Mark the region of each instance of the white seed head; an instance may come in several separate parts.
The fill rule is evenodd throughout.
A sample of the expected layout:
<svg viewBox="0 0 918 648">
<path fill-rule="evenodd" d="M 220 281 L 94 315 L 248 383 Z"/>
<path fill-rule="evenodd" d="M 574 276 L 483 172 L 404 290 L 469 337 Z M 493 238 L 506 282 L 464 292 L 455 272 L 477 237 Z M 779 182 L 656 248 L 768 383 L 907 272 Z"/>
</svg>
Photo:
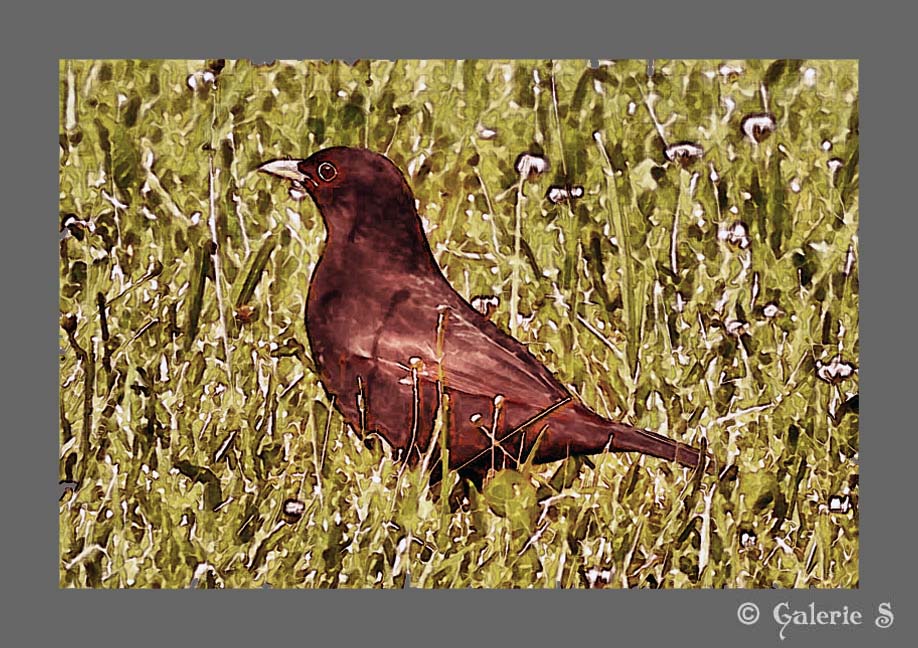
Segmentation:
<svg viewBox="0 0 918 648">
<path fill-rule="evenodd" d="M 687 167 L 696 161 L 702 158 L 704 154 L 704 149 L 700 146 L 691 142 L 682 142 L 669 146 L 665 150 L 665 155 L 668 161 L 679 163 L 682 167 Z"/>
<path fill-rule="evenodd" d="M 724 81 L 733 81 L 743 74 L 744 68 L 738 65 L 731 65 L 726 63 L 721 65 L 718 71 Z"/>
<path fill-rule="evenodd" d="M 759 113 L 748 115 L 742 119 L 741 126 L 742 132 L 751 140 L 755 142 L 762 142 L 774 132 L 776 128 L 776 122 L 774 116 L 769 113 Z"/>
<path fill-rule="evenodd" d="M 727 243 L 738 247 L 742 249 L 748 248 L 750 244 L 750 239 L 748 235 L 748 230 L 745 224 L 741 221 L 735 221 L 728 226 L 720 228 L 718 232 L 718 239 Z"/>
<path fill-rule="evenodd" d="M 582 186 L 574 186 L 569 189 L 556 185 L 550 187 L 546 195 L 549 201 L 554 204 L 558 204 L 572 198 L 581 198 L 584 194 L 584 190 Z"/>
<path fill-rule="evenodd" d="M 852 505 L 851 499 L 849 495 L 845 494 L 846 495 L 834 495 L 829 498 L 828 507 L 829 511 L 833 513 L 846 513 L 851 509 Z"/>
<path fill-rule="evenodd" d="M 805 85 L 812 87 L 816 83 L 816 79 L 817 73 L 815 68 L 809 67 L 804 70 L 803 79 Z"/>
<path fill-rule="evenodd" d="M 816 366 L 817 377 L 826 382 L 832 384 L 838 384 L 849 378 L 854 374 L 856 367 L 852 364 L 843 360 L 840 355 L 836 355 L 827 364 L 817 359 Z"/>
<path fill-rule="evenodd" d="M 498 134 L 497 130 L 487 127 L 479 123 L 476 127 L 476 133 L 479 138 L 485 140 L 491 140 L 496 138 Z"/>
<path fill-rule="evenodd" d="M 728 334 L 734 337 L 740 337 L 748 331 L 748 323 L 744 321 L 736 319 L 726 321 L 725 328 Z"/>
<path fill-rule="evenodd" d="M 472 298 L 471 305 L 480 313 L 486 317 L 490 318 L 490 317 L 499 305 L 500 301 L 498 296 L 479 295 Z"/>
<path fill-rule="evenodd" d="M 305 511 L 306 507 L 305 503 L 302 501 L 294 499 L 287 499 L 283 505 L 283 513 L 288 516 L 295 517 L 301 517 Z"/>
<path fill-rule="evenodd" d="M 777 304 L 773 302 L 769 302 L 769 303 L 765 305 L 763 309 L 763 313 L 767 318 L 772 319 L 776 317 L 781 313 L 780 309 Z"/>
<path fill-rule="evenodd" d="M 523 153 L 518 156 L 515 165 L 516 170 L 523 179 L 531 179 L 546 172 L 550 167 L 548 160 L 543 156 L 527 153 Z"/>
</svg>

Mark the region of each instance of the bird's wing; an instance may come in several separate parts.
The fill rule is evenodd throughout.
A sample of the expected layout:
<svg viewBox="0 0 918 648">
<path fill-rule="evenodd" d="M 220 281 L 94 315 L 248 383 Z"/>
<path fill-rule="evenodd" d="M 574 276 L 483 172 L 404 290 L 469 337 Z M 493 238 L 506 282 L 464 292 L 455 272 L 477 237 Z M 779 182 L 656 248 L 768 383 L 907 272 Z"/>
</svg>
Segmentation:
<svg viewBox="0 0 918 648">
<path fill-rule="evenodd" d="M 387 321 L 375 335 L 372 355 L 394 371 L 406 374 L 412 358 L 421 359 L 423 366 L 418 375 L 423 379 L 437 381 L 442 372 L 445 385 L 450 389 L 492 398 L 500 393 L 506 400 L 544 408 L 570 395 L 544 365 L 522 344 L 504 332 L 468 304 L 452 288 L 441 275 L 417 278 L 407 288 L 411 295 L 388 313 Z"/>
</svg>

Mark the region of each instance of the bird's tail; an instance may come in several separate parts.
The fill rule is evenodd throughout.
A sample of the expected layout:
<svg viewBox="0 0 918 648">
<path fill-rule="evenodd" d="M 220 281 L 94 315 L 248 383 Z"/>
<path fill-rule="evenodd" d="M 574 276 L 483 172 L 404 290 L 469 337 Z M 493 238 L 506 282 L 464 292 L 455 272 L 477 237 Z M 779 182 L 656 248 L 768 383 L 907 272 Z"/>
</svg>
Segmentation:
<svg viewBox="0 0 918 648">
<path fill-rule="evenodd" d="M 699 449 L 656 433 L 618 424 L 615 424 L 612 431 L 611 449 L 615 451 L 625 451 L 638 452 L 652 456 L 676 462 L 690 468 L 696 468 L 700 462 L 705 461 L 705 471 L 711 474 L 716 474 L 716 467 L 712 456 L 707 453 L 706 448 Z"/>
</svg>

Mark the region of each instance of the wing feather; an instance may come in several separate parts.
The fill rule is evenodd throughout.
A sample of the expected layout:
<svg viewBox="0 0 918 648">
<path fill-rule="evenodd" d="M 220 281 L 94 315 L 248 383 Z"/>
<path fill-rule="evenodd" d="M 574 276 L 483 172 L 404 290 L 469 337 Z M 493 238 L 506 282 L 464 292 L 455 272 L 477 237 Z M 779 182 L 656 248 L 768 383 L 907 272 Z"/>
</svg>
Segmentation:
<svg viewBox="0 0 918 648">
<path fill-rule="evenodd" d="M 394 372 L 400 371 L 407 376 L 413 359 L 420 360 L 423 368 L 418 373 L 422 379 L 436 381 L 442 370 L 445 384 L 450 388 L 471 394 L 492 398 L 499 393 L 507 400 L 543 407 L 570 395 L 546 367 L 521 343 L 505 333 L 471 306 L 441 277 L 423 277 L 410 287 L 410 297 L 391 308 L 370 345 L 374 356 Z M 442 357 L 438 352 L 438 329 L 442 329 Z M 430 334 L 417 333 L 426 329 Z"/>
</svg>

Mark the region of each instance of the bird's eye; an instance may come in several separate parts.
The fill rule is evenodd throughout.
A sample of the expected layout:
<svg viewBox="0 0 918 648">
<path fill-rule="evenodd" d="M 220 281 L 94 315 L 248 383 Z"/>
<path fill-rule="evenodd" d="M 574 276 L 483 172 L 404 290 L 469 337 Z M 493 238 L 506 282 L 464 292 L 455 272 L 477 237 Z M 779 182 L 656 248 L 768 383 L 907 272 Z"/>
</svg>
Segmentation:
<svg viewBox="0 0 918 648">
<path fill-rule="evenodd" d="M 326 161 L 319 164 L 317 168 L 317 174 L 323 181 L 328 182 L 332 181 L 338 174 L 336 167 L 331 163 Z"/>
</svg>

